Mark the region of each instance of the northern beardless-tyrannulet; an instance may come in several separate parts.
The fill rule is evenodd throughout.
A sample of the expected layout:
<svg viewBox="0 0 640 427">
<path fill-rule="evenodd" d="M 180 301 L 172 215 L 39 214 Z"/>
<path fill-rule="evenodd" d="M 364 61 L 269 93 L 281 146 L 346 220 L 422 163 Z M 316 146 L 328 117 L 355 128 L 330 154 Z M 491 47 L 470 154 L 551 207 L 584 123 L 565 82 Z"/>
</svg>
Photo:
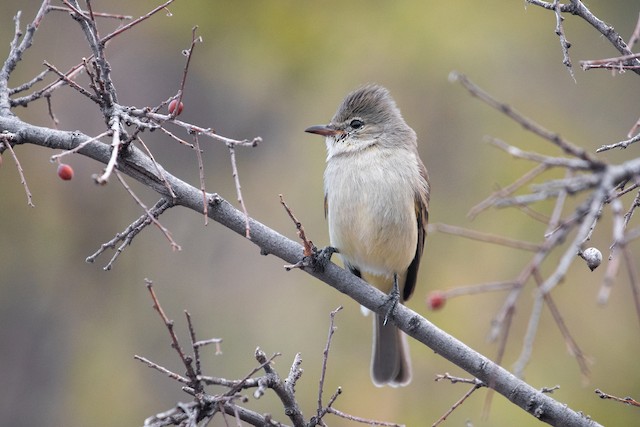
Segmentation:
<svg viewBox="0 0 640 427">
<path fill-rule="evenodd" d="M 395 282 L 398 286 L 400 302 L 406 301 L 411 295 L 415 286 L 426 233 L 430 188 L 426 169 L 418 154 L 416 134 L 406 123 L 386 88 L 376 85 L 366 85 L 347 95 L 329 124 L 309 127 L 306 131 L 326 137 L 327 163 L 324 175 L 325 211 L 328 222 L 331 246 L 335 247 L 349 270 L 385 293 L 391 293 Z M 406 337 L 398 328 L 385 322 L 385 316 L 375 315 L 371 374 L 374 385 L 402 386 L 410 383 L 412 373 Z"/>
</svg>

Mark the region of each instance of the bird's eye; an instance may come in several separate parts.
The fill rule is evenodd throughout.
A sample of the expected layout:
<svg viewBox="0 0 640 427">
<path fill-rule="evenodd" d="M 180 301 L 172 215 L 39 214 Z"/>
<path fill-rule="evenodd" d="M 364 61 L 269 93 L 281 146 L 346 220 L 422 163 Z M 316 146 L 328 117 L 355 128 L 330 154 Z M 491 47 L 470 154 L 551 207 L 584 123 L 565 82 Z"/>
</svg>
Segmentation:
<svg viewBox="0 0 640 427">
<path fill-rule="evenodd" d="M 355 119 L 350 122 L 350 127 L 353 129 L 357 129 L 355 130 L 362 128 L 364 125 L 363 121 L 358 119 Z"/>
</svg>

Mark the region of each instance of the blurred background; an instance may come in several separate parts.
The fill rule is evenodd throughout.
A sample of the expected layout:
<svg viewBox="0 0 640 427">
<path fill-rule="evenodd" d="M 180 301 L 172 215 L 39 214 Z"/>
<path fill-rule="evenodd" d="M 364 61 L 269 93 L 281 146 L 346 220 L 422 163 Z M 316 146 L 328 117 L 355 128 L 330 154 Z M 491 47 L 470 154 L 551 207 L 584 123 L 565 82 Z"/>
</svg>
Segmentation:
<svg viewBox="0 0 640 427">
<path fill-rule="evenodd" d="M 177 92 L 194 25 L 204 41 L 196 46 L 183 99 L 185 106 L 181 119 L 238 139 L 261 136 L 264 142 L 254 149 L 238 149 L 238 167 L 247 208 L 253 217 L 295 240 L 295 229 L 277 200 L 282 193 L 318 247 L 328 244 L 322 189 L 325 149 L 322 139 L 302 132 L 310 125 L 328 122 L 345 94 L 365 82 L 377 82 L 389 88 L 409 124 L 416 130 L 432 184 L 431 220 L 541 243 L 545 227 L 518 210 L 491 210 L 470 221 L 467 211 L 499 187 L 507 185 L 534 166 L 482 143 L 489 134 L 529 150 L 558 155 L 558 151 L 473 98 L 447 78 L 452 69 L 464 73 L 490 93 L 587 150 L 622 140 L 638 117 L 638 75 L 579 70 L 578 61 L 618 55 L 601 35 L 576 17 L 566 15 L 565 26 L 577 81 L 564 68 L 553 14 L 520 1 L 486 0 L 481 2 L 363 1 L 210 2 L 178 0 L 165 11 L 113 40 L 106 50 L 122 105 L 155 106 Z M 324 388 L 328 397 L 339 385 L 344 390 L 334 407 L 357 416 L 412 425 L 432 425 L 469 387 L 434 382 L 435 374 L 467 375 L 423 346 L 411 343 L 414 368 L 413 384 L 403 389 L 374 388 L 369 378 L 371 320 L 361 316 L 357 304 L 300 271 L 285 272 L 281 259 L 261 256 L 256 245 L 193 212 L 177 208 L 159 218 L 183 249 L 175 253 L 158 229 L 149 226 L 122 254 L 111 271 L 103 271 L 113 252 L 107 252 L 90 265 L 84 260 L 143 213 L 116 180 L 101 188 L 90 177 L 103 166 L 78 155 L 65 158 L 77 173 L 72 181 L 61 181 L 48 157 L 55 153 L 33 145 L 16 147 L 36 208 L 29 207 L 12 158 L 5 152 L 0 170 L 0 371 L 3 381 L 0 416 L 7 425 L 96 426 L 141 425 L 145 418 L 192 399 L 173 381 L 132 359 L 139 354 L 178 372 L 183 371 L 143 283 L 150 278 L 184 345 L 189 341 L 183 310 L 191 312 L 200 338 L 223 337 L 222 356 L 210 349 L 202 351 L 205 374 L 240 379 L 256 366 L 254 348 L 283 353 L 274 366 L 285 376 L 297 351 L 302 353 L 304 373 L 296 394 L 307 418 L 314 414 L 322 354 L 329 325 L 329 312 L 341 304 Z M 621 270 L 607 305 L 595 302 L 605 268 L 592 272 L 578 259 L 553 295 L 569 329 L 592 363 L 589 379 L 584 379 L 546 307 L 525 378 L 534 388 L 561 386 L 552 396 L 605 425 L 637 425 L 637 409 L 596 398 L 595 387 L 619 396 L 640 397 L 638 321 L 625 271 Z M 429 235 L 416 294 L 408 305 L 488 357 L 495 358 L 498 347 L 485 339 L 506 294 L 496 293 L 462 297 L 449 301 L 441 311 L 429 312 L 424 301 L 429 291 L 515 278 L 532 255 L 439 233 Z M 91 54 L 78 24 L 61 11 L 49 13 L 10 82 L 15 87 L 42 71 L 44 59 L 65 71 Z M 534 426 L 540 423 L 502 397 L 494 395 L 489 415 L 482 416 L 487 391 L 473 394 L 443 425 Z M 98 107 L 67 87 L 51 97 L 59 128 L 97 135 L 106 129 Z M 194 152 L 158 132 L 142 136 L 158 161 L 175 175 L 198 186 L 198 167 Z M 228 150 L 220 143 L 202 140 L 207 188 L 236 203 Z M 640 12 L 637 1 L 593 1 L 588 7 L 628 39 Z M 37 1 L 4 0 L 0 5 L 0 53 L 4 59 L 14 30 L 12 17 L 21 9 L 23 27 L 40 7 Z M 504 359 L 507 369 L 518 359 L 531 308 L 534 287 L 529 283 L 519 302 Z M 95 10 L 139 17 L 157 5 L 155 1 L 92 2 Z M 14 111 L 25 121 L 52 127 L 44 101 Z M 591 242 L 607 256 L 611 238 L 611 214 L 606 210 Z M 270 393 L 246 406 L 288 422 L 277 399 Z M 600 155 L 612 163 L 638 156 L 639 146 L 623 150 Z M 151 207 L 158 196 L 128 180 L 134 191 Z M 117 27 L 118 21 L 100 20 L 103 36 Z M 543 273 L 553 272 L 558 253 L 546 262 Z M 535 208 L 549 215 L 553 204 L 544 202 Z M 346 420 L 327 418 L 330 425 L 347 425 Z M 226 425 L 220 417 L 212 425 Z"/>
</svg>

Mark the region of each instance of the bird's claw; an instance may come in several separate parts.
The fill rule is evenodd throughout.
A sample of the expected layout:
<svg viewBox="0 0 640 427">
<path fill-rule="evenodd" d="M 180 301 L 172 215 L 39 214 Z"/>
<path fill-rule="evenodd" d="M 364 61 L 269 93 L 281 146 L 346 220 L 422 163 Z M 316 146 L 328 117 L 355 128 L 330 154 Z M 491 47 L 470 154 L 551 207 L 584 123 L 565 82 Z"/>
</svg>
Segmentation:
<svg viewBox="0 0 640 427">
<path fill-rule="evenodd" d="M 394 280 L 393 287 L 386 300 L 383 304 L 383 307 L 386 307 L 385 317 L 384 318 L 383 325 L 387 325 L 389 319 L 393 319 L 395 310 L 397 305 L 400 301 L 400 295 L 397 277 L 397 274 L 394 274 Z"/>
<path fill-rule="evenodd" d="M 337 248 L 331 246 L 327 246 L 319 250 L 316 248 L 314 248 L 314 252 L 311 256 L 311 261 L 310 263 L 313 270 L 318 272 L 322 272 L 326 267 L 330 261 L 333 254 L 338 252 Z"/>
<path fill-rule="evenodd" d="M 326 267 L 329 263 L 333 254 L 338 252 L 338 249 L 331 246 L 328 246 L 319 250 L 314 246 L 313 246 L 311 255 L 302 256 L 304 257 L 294 265 L 286 265 L 285 267 L 288 271 L 295 268 L 302 268 L 300 269 L 309 268 L 315 272 L 323 272 Z"/>
</svg>

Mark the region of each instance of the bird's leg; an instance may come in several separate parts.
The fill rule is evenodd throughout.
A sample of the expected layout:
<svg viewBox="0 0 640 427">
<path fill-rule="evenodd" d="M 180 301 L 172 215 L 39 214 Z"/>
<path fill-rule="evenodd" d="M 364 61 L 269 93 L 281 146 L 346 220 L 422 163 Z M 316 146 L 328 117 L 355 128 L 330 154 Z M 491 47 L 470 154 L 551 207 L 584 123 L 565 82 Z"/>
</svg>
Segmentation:
<svg viewBox="0 0 640 427">
<path fill-rule="evenodd" d="M 395 309 L 397 305 L 400 300 L 400 295 L 398 281 L 398 277 L 396 273 L 394 273 L 393 280 L 393 285 L 392 289 L 387 298 L 387 299 L 383 305 L 387 307 L 387 309 L 383 323 L 383 325 L 386 325 L 389 319 L 393 318 Z"/>
</svg>

